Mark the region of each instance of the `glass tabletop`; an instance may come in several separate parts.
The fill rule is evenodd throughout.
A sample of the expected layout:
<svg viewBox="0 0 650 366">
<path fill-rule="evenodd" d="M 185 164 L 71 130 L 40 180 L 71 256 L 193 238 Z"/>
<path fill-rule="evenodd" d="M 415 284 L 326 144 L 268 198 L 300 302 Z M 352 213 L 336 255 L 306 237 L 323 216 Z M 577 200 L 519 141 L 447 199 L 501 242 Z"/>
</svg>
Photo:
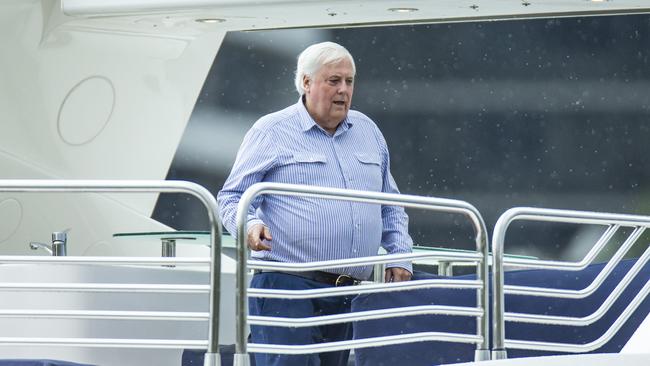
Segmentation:
<svg viewBox="0 0 650 366">
<path fill-rule="evenodd" d="M 140 240 L 144 240 L 148 241 L 152 240 L 167 241 L 174 241 L 175 243 L 188 244 L 193 244 L 210 246 L 210 231 L 180 231 L 152 232 L 134 232 L 116 233 L 112 236 L 116 238 Z M 229 248 L 235 248 L 235 238 L 228 233 L 222 233 L 222 247 Z"/>
<path fill-rule="evenodd" d="M 421 258 L 413 261 L 414 263 L 428 265 L 453 265 L 454 267 L 461 266 L 475 266 L 477 262 L 467 261 L 442 260 L 435 258 Z M 475 251 L 462 249 L 449 248 L 429 246 L 413 245 L 413 252 L 416 253 L 437 252 L 441 254 L 448 253 L 475 253 Z M 537 257 L 521 255 L 504 254 L 505 258 L 528 259 L 533 260 L 539 259 Z M 488 260 L 488 265 L 492 265 L 492 253 L 489 253 Z"/>
<path fill-rule="evenodd" d="M 126 239 L 145 240 L 147 241 L 156 240 L 161 242 L 166 241 L 173 241 L 176 243 L 210 246 L 210 231 L 182 231 L 148 232 L 132 232 L 116 233 L 112 236 L 116 238 Z M 474 252 L 470 250 L 414 245 L 413 252 L 428 252 L 432 251 L 443 252 Z M 225 231 L 222 235 L 222 247 L 227 248 L 236 248 L 235 238 Z M 537 259 L 539 258 L 529 256 L 505 254 L 505 258 Z M 419 259 L 418 262 L 438 261 L 434 259 L 430 260 L 424 259 Z M 381 247 L 379 254 L 387 253 Z"/>
<path fill-rule="evenodd" d="M 417 245 L 413 245 L 413 252 L 424 252 L 431 251 L 446 252 L 469 253 L 475 252 L 476 251 L 470 250 L 461 249 L 438 247 Z M 526 259 L 535 260 L 540 258 L 533 256 L 522 255 L 508 254 L 504 254 L 504 257 L 509 258 Z M 490 251 L 489 255 L 491 258 L 492 254 Z"/>
</svg>

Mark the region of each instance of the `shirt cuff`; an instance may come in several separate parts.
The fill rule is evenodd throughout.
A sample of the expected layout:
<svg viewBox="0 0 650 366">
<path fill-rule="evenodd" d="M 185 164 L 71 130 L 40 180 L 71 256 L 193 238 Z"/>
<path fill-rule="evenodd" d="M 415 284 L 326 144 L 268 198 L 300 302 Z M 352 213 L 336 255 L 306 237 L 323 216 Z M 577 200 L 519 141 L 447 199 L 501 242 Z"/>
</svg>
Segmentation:
<svg viewBox="0 0 650 366">
<path fill-rule="evenodd" d="M 393 268 L 397 267 L 402 268 L 408 270 L 412 275 L 413 273 L 412 263 L 410 262 L 397 262 L 395 263 L 390 263 L 386 265 L 386 268 Z"/>
<path fill-rule="evenodd" d="M 252 219 L 247 222 L 247 233 L 250 232 L 251 229 L 254 225 L 259 224 L 266 226 L 266 225 L 262 220 L 258 219 Z"/>
</svg>

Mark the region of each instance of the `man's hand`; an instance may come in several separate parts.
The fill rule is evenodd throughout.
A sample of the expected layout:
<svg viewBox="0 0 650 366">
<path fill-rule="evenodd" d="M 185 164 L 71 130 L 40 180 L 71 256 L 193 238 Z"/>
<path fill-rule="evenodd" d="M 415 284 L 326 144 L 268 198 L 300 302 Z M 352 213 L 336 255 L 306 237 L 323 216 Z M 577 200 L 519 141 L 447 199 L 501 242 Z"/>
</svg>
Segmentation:
<svg viewBox="0 0 650 366">
<path fill-rule="evenodd" d="M 409 271 L 403 268 L 397 267 L 394 267 L 385 269 L 385 282 L 392 282 L 409 281 L 412 275 Z"/>
<path fill-rule="evenodd" d="M 269 228 L 261 224 L 256 224 L 249 228 L 247 238 L 247 243 L 249 248 L 254 251 L 258 251 L 265 250 L 270 251 L 271 249 L 270 245 L 262 240 L 271 241 L 272 237 Z"/>
</svg>

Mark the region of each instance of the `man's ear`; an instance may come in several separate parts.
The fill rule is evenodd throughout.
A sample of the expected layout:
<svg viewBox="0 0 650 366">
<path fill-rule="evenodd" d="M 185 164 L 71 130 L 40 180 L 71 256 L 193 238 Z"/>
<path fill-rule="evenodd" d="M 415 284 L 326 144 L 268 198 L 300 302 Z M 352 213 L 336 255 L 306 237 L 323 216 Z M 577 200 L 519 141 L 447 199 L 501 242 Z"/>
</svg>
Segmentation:
<svg viewBox="0 0 650 366">
<path fill-rule="evenodd" d="M 303 87 L 306 90 L 304 91 L 309 91 L 310 81 L 309 77 L 307 75 L 303 75 L 303 81 L 302 79 Z"/>
</svg>

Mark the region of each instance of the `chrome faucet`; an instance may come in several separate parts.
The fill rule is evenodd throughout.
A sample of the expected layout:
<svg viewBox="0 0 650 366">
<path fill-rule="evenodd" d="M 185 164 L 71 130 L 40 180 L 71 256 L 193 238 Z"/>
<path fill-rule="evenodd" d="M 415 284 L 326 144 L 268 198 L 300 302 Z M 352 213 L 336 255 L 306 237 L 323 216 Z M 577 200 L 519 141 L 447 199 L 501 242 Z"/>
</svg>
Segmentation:
<svg viewBox="0 0 650 366">
<path fill-rule="evenodd" d="M 70 229 L 65 230 L 60 232 L 52 232 L 52 244 L 50 245 L 38 242 L 30 242 L 29 246 L 32 250 L 36 250 L 40 248 L 46 250 L 50 255 L 55 256 L 66 256 L 67 254 L 66 248 L 67 238 L 67 234 Z"/>
<path fill-rule="evenodd" d="M 29 245 L 30 249 L 34 250 L 38 250 L 40 248 L 48 252 L 50 255 L 54 255 L 50 245 L 38 242 L 30 242 Z"/>
</svg>

